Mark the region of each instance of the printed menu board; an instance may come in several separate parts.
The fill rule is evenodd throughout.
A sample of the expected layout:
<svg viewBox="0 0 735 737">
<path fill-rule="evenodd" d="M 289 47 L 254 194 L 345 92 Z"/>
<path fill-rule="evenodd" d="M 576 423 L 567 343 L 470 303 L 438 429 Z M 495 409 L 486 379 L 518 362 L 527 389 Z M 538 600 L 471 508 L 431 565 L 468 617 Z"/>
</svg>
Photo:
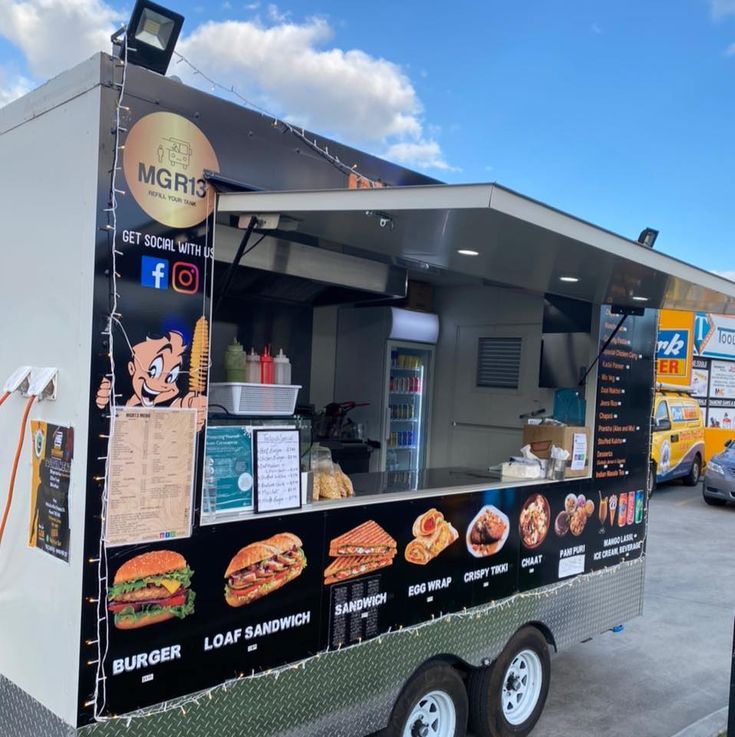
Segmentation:
<svg viewBox="0 0 735 737">
<path fill-rule="evenodd" d="M 110 482 L 107 509 L 106 543 L 108 547 L 190 536 L 191 526 L 197 412 L 195 410 L 162 408 L 150 409 L 126 407 L 118 409 L 115 421 L 115 430 L 110 449 Z"/>
<path fill-rule="evenodd" d="M 594 456 L 594 471 L 591 488 L 591 497 L 598 520 L 598 533 L 588 543 L 589 565 L 593 571 L 640 555 L 644 544 L 647 495 L 648 454 L 639 451 L 647 445 L 653 398 L 653 362 L 652 347 L 655 343 L 656 325 L 655 311 L 647 310 L 643 316 L 629 316 L 600 358 L 600 369 L 598 373 L 598 405 L 596 415 Z M 604 345 L 621 318 L 606 305 L 601 312 L 600 345 Z"/>
<path fill-rule="evenodd" d="M 648 435 L 653 386 L 653 360 L 651 348 L 655 341 L 650 338 L 651 330 L 656 331 L 655 313 L 649 311 L 649 316 L 627 318 L 600 357 L 597 386 L 597 403 L 593 476 L 594 480 L 625 479 L 632 474 L 639 474 L 647 469 L 649 459 L 643 454 L 630 452 L 630 448 L 645 446 Z M 600 344 L 601 348 L 614 332 L 623 316 L 613 314 L 610 306 L 604 306 L 601 313 Z"/>
<path fill-rule="evenodd" d="M 198 545 L 191 539 L 110 551 L 110 586 L 107 597 L 111 636 L 107 666 L 109 708 L 121 713 L 137 706 L 172 698 L 176 693 L 195 691 L 237 676 L 296 661 L 323 651 L 354 645 L 389 632 L 558 582 L 635 556 L 645 538 L 644 496 L 616 494 L 615 514 L 610 515 L 608 503 L 592 492 L 590 478 L 511 489 L 489 490 L 325 510 L 314 509 L 297 515 L 268 517 L 207 528 L 207 545 Z M 144 598 L 126 596 L 130 590 L 146 592 Z"/>
</svg>

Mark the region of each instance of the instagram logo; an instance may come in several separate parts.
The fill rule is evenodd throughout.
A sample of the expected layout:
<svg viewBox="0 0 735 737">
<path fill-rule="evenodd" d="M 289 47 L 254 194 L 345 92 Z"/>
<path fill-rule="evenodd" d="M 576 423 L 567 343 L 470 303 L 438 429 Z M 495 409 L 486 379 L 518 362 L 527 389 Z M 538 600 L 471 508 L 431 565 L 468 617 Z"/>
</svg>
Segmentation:
<svg viewBox="0 0 735 737">
<path fill-rule="evenodd" d="M 180 293 L 189 294 L 194 294 L 198 292 L 199 286 L 199 269 L 193 264 L 185 262 L 175 262 L 172 269 L 171 283 L 174 290 Z"/>
</svg>

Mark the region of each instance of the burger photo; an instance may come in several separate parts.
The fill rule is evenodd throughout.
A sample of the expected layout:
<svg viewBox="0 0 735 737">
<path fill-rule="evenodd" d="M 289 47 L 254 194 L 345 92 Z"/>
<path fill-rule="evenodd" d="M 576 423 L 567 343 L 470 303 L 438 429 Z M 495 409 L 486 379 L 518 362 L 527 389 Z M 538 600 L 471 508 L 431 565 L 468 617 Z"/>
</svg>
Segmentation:
<svg viewBox="0 0 735 737">
<path fill-rule="evenodd" d="M 182 619 L 194 612 L 195 593 L 189 588 L 193 573 L 182 554 L 167 550 L 145 553 L 131 558 L 118 568 L 112 584 L 108 589 L 108 609 L 114 616 L 114 626 L 118 629 L 135 629 L 176 618 Z"/>
</svg>

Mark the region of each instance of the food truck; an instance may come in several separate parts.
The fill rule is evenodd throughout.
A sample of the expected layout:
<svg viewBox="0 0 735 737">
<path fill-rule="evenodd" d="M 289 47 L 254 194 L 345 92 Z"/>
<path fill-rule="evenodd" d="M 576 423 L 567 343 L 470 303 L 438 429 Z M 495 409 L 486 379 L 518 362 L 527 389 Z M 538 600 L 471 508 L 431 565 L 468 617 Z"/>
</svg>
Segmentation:
<svg viewBox="0 0 735 737">
<path fill-rule="evenodd" d="M 452 737 L 466 732 L 497 737 L 528 734 L 542 711 L 550 679 L 550 655 L 641 614 L 645 567 L 647 488 L 658 308 L 735 313 L 735 284 L 495 184 L 447 185 L 101 53 L 0 110 L 5 246 L 0 281 L 2 300 L 0 504 L 0 735 L 360 736 L 386 729 L 385 735 Z"/>
</svg>

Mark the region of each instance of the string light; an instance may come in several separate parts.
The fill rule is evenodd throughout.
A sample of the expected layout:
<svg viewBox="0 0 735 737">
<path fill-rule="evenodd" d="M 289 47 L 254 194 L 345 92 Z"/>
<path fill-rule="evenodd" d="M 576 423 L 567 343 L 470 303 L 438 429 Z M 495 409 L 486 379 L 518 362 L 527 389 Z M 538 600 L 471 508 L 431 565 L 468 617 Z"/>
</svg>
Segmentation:
<svg viewBox="0 0 735 737">
<path fill-rule="evenodd" d="M 124 129 L 121 125 L 122 110 L 130 111 L 123 104 L 127 79 L 128 63 L 128 36 L 125 28 L 121 42 L 121 64 L 116 66 L 120 71 L 120 82 L 114 84 L 119 91 L 116 99 L 113 164 L 110 177 L 109 206 L 107 210 L 108 221 L 105 230 L 109 231 L 111 267 L 109 271 L 110 287 L 110 307 L 105 330 L 108 343 L 108 350 L 110 391 L 109 434 L 100 436 L 108 441 L 108 447 L 115 430 L 116 410 L 116 392 L 113 321 L 118 313 L 117 258 L 123 253 L 116 248 L 118 196 L 125 193 L 117 185 L 117 177 L 120 170 L 120 153 L 124 148 L 120 136 Z M 105 541 L 106 535 L 106 516 L 110 477 L 110 452 L 105 457 L 103 483 L 101 497 L 100 534 L 97 559 L 98 580 L 97 609 L 97 659 L 89 664 L 96 663 L 95 682 L 93 698 L 94 706 L 94 719 L 100 721 L 106 704 L 106 681 L 105 666 L 109 645 L 109 619 L 105 600 L 108 575 L 108 565 Z"/>
<path fill-rule="evenodd" d="M 174 51 L 174 55 L 178 58 L 176 64 L 183 63 L 189 67 L 195 76 L 199 76 L 209 83 L 212 92 L 218 89 L 235 97 L 247 107 L 259 112 L 264 116 L 272 119 L 272 127 L 277 128 L 282 125 L 286 130 L 308 146 L 337 169 L 346 174 L 352 174 L 368 183 L 370 188 L 377 186 L 373 180 L 359 172 L 356 164 L 350 167 L 341 162 L 337 156 L 330 154 L 327 147 L 321 148 L 315 139 L 311 141 L 305 134 L 303 128 L 300 130 L 284 120 L 279 118 L 269 111 L 241 95 L 234 86 L 226 86 L 206 74 L 181 53 Z"/>
</svg>

